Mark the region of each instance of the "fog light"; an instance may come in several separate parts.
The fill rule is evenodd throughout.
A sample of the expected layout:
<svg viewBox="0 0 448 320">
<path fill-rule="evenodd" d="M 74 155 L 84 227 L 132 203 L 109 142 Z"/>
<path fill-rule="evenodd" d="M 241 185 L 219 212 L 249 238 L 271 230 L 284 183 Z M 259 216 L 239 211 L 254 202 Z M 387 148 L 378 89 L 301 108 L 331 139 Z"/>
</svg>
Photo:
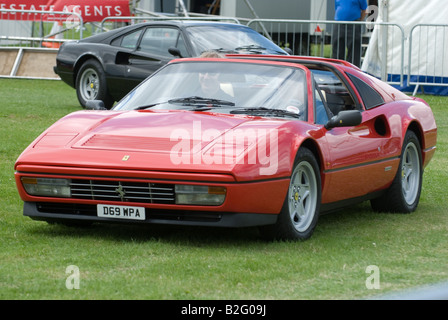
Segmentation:
<svg viewBox="0 0 448 320">
<path fill-rule="evenodd" d="M 34 196 L 57 197 L 71 197 L 70 186 L 70 180 L 68 179 L 39 178 L 30 177 L 22 177 L 21 180 L 24 187 L 27 193 Z"/>
<path fill-rule="evenodd" d="M 226 188 L 222 187 L 210 186 L 188 185 L 175 185 L 176 200 L 176 204 L 199 205 L 212 205 L 216 206 L 220 205 L 224 202 L 226 195 Z"/>
</svg>

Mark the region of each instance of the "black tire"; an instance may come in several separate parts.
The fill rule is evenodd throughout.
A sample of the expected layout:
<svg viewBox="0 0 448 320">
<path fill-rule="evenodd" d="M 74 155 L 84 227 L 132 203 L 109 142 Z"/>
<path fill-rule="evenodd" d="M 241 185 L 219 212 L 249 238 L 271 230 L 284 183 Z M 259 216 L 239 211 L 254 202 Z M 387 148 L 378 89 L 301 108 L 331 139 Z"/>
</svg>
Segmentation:
<svg viewBox="0 0 448 320">
<path fill-rule="evenodd" d="M 96 59 L 90 59 L 83 63 L 79 70 L 77 74 L 76 81 L 76 90 L 78 99 L 82 107 L 86 109 L 86 100 L 102 100 L 106 108 L 109 109 L 113 106 L 114 100 L 108 92 L 105 73 L 101 65 Z"/>
<path fill-rule="evenodd" d="M 374 211 L 381 212 L 406 213 L 410 213 L 416 210 L 419 202 L 421 192 L 423 171 L 422 162 L 422 155 L 420 143 L 416 135 L 413 131 L 408 131 L 405 136 L 402 149 L 399 167 L 395 177 L 391 185 L 381 197 L 371 200 L 371 205 Z"/>
<path fill-rule="evenodd" d="M 281 211 L 275 224 L 260 227 L 260 232 L 262 237 L 267 240 L 272 240 L 276 239 L 283 240 L 305 240 L 311 237 L 317 224 L 319 214 L 321 199 L 321 180 L 319 166 L 314 155 L 309 149 L 303 147 L 299 149 L 293 169 L 287 194 Z"/>
</svg>

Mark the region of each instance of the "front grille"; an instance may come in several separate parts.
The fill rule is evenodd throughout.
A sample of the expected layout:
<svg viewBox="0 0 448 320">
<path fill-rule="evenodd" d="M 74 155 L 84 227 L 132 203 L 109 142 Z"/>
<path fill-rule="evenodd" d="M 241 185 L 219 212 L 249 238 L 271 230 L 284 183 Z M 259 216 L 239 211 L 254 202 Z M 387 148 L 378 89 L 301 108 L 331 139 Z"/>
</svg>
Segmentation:
<svg viewBox="0 0 448 320">
<path fill-rule="evenodd" d="M 81 199 L 107 201 L 130 202 L 165 204 L 174 204 L 175 202 L 174 184 L 149 183 L 122 181 L 88 180 L 73 179 L 70 185 L 72 198 Z"/>
</svg>

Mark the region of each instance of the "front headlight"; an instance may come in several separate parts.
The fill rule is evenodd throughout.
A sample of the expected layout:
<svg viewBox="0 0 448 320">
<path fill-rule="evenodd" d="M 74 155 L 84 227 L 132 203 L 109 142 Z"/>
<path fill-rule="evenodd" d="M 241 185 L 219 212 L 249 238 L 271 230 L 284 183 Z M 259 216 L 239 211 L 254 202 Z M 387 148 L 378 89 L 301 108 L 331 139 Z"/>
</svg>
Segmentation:
<svg viewBox="0 0 448 320">
<path fill-rule="evenodd" d="M 71 197 L 70 186 L 70 179 L 39 178 L 31 177 L 22 177 L 21 181 L 27 193 L 34 196 L 57 197 Z"/>
<path fill-rule="evenodd" d="M 222 187 L 205 186 L 191 185 L 175 185 L 176 204 L 199 205 L 212 205 L 216 206 L 220 205 L 224 202 L 226 195 L 226 188 Z"/>
</svg>

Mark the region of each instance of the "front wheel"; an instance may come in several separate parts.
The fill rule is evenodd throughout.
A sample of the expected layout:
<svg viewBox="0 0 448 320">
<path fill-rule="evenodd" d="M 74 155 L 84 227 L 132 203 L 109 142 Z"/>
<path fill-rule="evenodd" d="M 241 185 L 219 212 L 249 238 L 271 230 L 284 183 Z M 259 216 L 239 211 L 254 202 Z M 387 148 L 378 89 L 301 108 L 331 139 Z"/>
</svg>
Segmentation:
<svg viewBox="0 0 448 320">
<path fill-rule="evenodd" d="M 106 81 L 106 77 L 103 69 L 101 65 L 98 61 L 93 59 L 88 59 L 81 67 L 77 75 L 76 82 L 76 90 L 78 99 L 82 107 L 86 108 L 86 102 L 89 100 L 102 100 L 104 103 L 106 108 L 109 109 L 113 106 L 113 99 L 108 92 Z"/>
<path fill-rule="evenodd" d="M 415 133 L 411 131 L 408 131 L 405 136 L 398 171 L 394 179 L 392 184 L 386 192 L 379 198 L 371 200 L 371 206 L 375 211 L 390 212 L 409 213 L 415 211 L 418 205 L 421 193 L 423 169 L 422 164 L 421 147 L 418 139 Z"/>
<path fill-rule="evenodd" d="M 288 190 L 282 209 L 278 217 L 276 224 L 260 227 L 261 234 L 265 239 L 300 240 L 304 240 L 311 237 L 318 220 L 321 198 L 321 183 L 319 166 L 314 155 L 309 149 L 302 147 L 298 153 L 292 173 Z"/>
</svg>

